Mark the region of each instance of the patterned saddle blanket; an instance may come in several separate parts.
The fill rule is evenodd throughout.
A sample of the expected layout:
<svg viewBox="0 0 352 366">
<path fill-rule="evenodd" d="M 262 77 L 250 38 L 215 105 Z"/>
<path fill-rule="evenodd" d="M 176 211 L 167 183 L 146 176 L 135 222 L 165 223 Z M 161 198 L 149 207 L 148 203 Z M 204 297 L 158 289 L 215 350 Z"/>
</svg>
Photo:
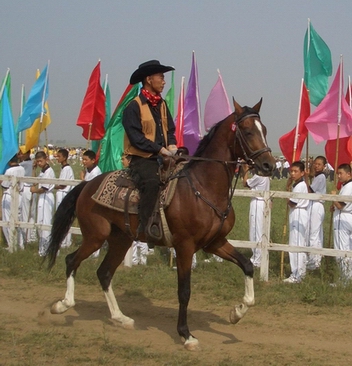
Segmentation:
<svg viewBox="0 0 352 366">
<path fill-rule="evenodd" d="M 138 188 L 136 189 L 128 170 L 119 170 L 109 173 L 105 178 L 92 198 L 95 202 L 103 206 L 122 212 L 127 212 L 130 214 L 138 214 L 138 206 L 140 197 Z M 174 195 L 178 179 L 178 174 L 183 168 L 186 162 L 180 162 L 172 173 L 173 178 L 168 180 L 168 181 L 161 193 L 160 198 L 160 206 L 164 209 L 169 206 Z"/>
</svg>

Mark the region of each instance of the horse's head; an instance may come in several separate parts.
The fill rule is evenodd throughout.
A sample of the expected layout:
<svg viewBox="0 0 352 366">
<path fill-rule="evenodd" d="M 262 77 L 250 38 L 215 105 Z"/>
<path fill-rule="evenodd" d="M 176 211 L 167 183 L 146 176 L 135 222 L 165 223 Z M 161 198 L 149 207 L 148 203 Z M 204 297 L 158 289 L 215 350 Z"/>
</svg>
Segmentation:
<svg viewBox="0 0 352 366">
<path fill-rule="evenodd" d="M 257 170 L 259 174 L 266 176 L 270 176 L 275 168 L 275 160 L 271 153 L 271 149 L 268 147 L 266 139 L 266 128 L 262 123 L 260 119 L 259 113 L 262 102 L 262 98 L 257 104 L 251 108 L 246 106 L 242 107 L 233 99 L 234 106 L 235 110 L 234 115 L 235 120 L 233 123 L 232 128 L 235 132 L 235 136 L 234 151 L 238 158 L 243 159 L 251 166 Z"/>
</svg>

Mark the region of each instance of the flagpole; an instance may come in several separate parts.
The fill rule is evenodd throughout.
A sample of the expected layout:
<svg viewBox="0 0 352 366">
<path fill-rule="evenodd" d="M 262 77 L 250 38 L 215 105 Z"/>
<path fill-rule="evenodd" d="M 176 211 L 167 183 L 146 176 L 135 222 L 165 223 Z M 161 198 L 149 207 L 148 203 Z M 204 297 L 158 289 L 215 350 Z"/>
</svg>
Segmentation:
<svg viewBox="0 0 352 366">
<path fill-rule="evenodd" d="M 92 123 L 89 123 L 89 129 L 87 143 L 87 149 L 89 149 L 91 134 L 92 127 Z"/>
<path fill-rule="evenodd" d="M 344 56 L 340 55 L 340 65 L 339 86 L 338 106 L 337 117 L 337 128 L 336 145 L 335 156 L 334 173 L 333 188 L 335 195 L 336 193 L 337 187 L 336 183 L 337 179 L 337 166 L 338 162 L 339 146 L 340 133 L 341 113 L 342 91 L 342 84 L 343 62 L 343 57 Z M 333 223 L 333 212 L 331 212 L 330 220 L 329 235 L 329 240 L 328 247 L 332 249 L 332 244 L 331 240 Z"/>
<path fill-rule="evenodd" d="M 42 105 L 40 119 L 39 127 L 38 140 L 38 147 L 39 149 L 40 141 L 40 136 L 42 128 L 41 129 L 44 115 L 44 113 L 45 97 L 47 85 L 48 77 L 49 72 L 50 60 L 48 60 L 47 66 L 45 79 L 43 91 L 42 98 Z M 47 145 L 47 140 L 46 142 L 46 147 Z"/>
<path fill-rule="evenodd" d="M 20 116 L 21 116 L 23 112 L 24 102 L 23 104 L 24 100 L 24 85 L 23 83 L 21 89 L 21 93 L 20 110 Z M 19 145 L 23 144 L 22 143 L 22 131 L 20 131 L 19 134 L 18 139 L 19 137 Z"/>
<path fill-rule="evenodd" d="M 2 98 L 4 90 L 7 80 L 10 70 L 10 68 L 8 68 L 6 72 L 6 73 L 3 83 L 1 87 L 0 94 L 0 101 Z"/>
<path fill-rule="evenodd" d="M 105 78 L 104 91 L 104 95 L 106 95 L 107 86 L 108 82 L 108 74 L 106 74 Z"/>
</svg>

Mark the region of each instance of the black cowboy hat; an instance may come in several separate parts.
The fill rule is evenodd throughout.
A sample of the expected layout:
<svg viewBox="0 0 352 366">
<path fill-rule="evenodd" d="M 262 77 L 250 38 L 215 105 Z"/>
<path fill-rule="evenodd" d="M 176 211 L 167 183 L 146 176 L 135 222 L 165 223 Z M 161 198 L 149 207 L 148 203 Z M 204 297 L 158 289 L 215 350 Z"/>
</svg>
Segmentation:
<svg viewBox="0 0 352 366">
<path fill-rule="evenodd" d="M 145 77 L 155 74 L 160 73 L 164 73 L 173 70 L 175 70 L 174 67 L 170 66 L 161 65 L 159 61 L 157 60 L 150 60 L 139 65 L 138 70 L 134 71 L 130 78 L 130 84 L 135 84 L 142 81 Z"/>
</svg>

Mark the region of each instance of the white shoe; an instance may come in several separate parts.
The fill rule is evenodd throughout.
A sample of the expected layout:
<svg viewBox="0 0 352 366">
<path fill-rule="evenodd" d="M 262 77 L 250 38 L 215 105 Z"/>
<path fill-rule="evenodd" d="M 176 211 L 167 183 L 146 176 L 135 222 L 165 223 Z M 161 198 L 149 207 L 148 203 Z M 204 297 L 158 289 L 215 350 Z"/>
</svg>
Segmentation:
<svg viewBox="0 0 352 366">
<path fill-rule="evenodd" d="M 293 283 L 291 284 L 295 283 L 299 283 L 300 281 L 295 278 L 291 276 L 283 280 L 284 283 Z"/>
</svg>

